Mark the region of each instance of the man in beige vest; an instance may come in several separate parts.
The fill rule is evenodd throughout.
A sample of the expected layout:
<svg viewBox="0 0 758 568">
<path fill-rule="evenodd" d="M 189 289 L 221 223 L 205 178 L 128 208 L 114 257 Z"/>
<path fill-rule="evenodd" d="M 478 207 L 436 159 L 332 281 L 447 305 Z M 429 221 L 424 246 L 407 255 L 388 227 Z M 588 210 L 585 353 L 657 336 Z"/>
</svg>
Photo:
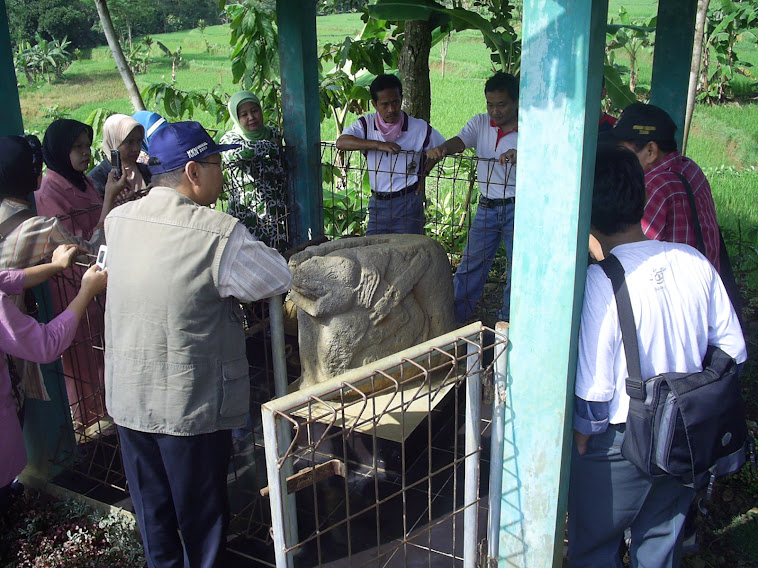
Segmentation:
<svg viewBox="0 0 758 568">
<path fill-rule="evenodd" d="M 106 217 L 107 261 L 111 282 L 106 305 L 106 405 L 119 430 L 123 461 L 149 568 L 187 566 L 208 568 L 221 566 L 228 518 L 226 475 L 231 449 L 231 429 L 244 427 L 249 410 L 249 378 L 239 301 L 254 301 L 287 291 L 292 283 L 287 263 L 277 251 L 256 240 L 235 218 L 207 207 L 217 201 L 223 182 L 220 153 L 237 145 L 217 145 L 197 122 L 171 123 L 156 133 L 151 141 L 151 171 L 155 186 L 145 198 L 118 207 Z"/>
</svg>

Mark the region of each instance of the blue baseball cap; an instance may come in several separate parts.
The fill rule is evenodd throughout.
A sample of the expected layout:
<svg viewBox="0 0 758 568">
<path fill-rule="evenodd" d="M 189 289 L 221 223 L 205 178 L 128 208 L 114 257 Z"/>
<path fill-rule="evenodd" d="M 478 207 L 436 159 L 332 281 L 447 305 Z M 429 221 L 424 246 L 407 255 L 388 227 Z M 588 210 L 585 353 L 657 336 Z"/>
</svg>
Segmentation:
<svg viewBox="0 0 758 568">
<path fill-rule="evenodd" d="M 198 161 L 205 157 L 229 150 L 239 148 L 240 144 L 230 144 L 218 145 L 209 135 L 199 122 L 193 121 L 169 123 L 155 133 L 150 141 L 150 153 L 149 168 L 152 175 L 160 174 L 181 168 L 190 161 Z"/>
</svg>

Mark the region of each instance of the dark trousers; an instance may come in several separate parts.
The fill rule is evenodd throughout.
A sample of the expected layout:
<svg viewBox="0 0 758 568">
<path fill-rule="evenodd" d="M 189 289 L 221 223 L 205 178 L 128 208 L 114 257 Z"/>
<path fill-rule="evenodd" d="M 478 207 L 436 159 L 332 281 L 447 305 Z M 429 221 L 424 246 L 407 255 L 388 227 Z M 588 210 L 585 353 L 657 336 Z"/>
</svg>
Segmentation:
<svg viewBox="0 0 758 568">
<path fill-rule="evenodd" d="M 228 430 L 193 436 L 175 436 L 140 432 L 118 426 L 124 466 L 149 568 L 213 568 L 221 566 L 229 517 L 229 504 L 226 484 L 227 470 L 231 452 L 231 434 Z"/>
</svg>

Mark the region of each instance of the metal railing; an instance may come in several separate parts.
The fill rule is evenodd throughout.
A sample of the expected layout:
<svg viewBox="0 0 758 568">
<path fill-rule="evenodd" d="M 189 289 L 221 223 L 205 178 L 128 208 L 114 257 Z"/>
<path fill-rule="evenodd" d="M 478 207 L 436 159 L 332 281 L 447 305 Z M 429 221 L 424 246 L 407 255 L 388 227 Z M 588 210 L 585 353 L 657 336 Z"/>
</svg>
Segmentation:
<svg viewBox="0 0 758 568">
<path fill-rule="evenodd" d="M 485 539 L 487 503 L 480 498 L 481 432 L 489 427 L 489 420 L 482 420 L 482 381 L 491 386 L 496 364 L 503 365 L 505 336 L 485 342 L 485 334 L 495 333 L 476 323 L 455 331 L 325 382 L 265 403 L 262 409 L 276 565 L 280 568 L 296 566 L 326 566 L 336 561 L 349 566 L 450 565 L 476 566 L 479 542 Z"/>
</svg>

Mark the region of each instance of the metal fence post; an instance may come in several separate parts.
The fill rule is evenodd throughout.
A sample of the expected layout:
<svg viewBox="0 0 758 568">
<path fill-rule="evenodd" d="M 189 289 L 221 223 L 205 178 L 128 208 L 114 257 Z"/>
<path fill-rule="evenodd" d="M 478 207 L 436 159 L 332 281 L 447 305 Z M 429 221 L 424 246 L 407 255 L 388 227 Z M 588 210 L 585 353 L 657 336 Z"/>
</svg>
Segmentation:
<svg viewBox="0 0 758 568">
<path fill-rule="evenodd" d="M 506 384 L 507 374 L 507 352 L 509 324 L 505 322 L 497 322 L 495 330 L 496 334 L 495 342 L 493 382 L 494 394 L 491 431 L 490 473 L 489 488 L 488 526 L 487 537 L 487 554 L 490 561 L 496 561 L 498 557 L 503 469 L 502 471 L 505 422 Z M 498 344 L 498 334 L 502 334 L 503 342 Z"/>
<path fill-rule="evenodd" d="M 465 445 L 464 474 L 464 527 L 463 562 L 464 568 L 475 568 L 477 561 L 478 505 L 479 463 L 481 401 L 481 362 L 483 350 L 482 348 L 484 332 L 479 332 L 479 344 L 466 343 L 467 355 L 466 370 Z"/>
</svg>

